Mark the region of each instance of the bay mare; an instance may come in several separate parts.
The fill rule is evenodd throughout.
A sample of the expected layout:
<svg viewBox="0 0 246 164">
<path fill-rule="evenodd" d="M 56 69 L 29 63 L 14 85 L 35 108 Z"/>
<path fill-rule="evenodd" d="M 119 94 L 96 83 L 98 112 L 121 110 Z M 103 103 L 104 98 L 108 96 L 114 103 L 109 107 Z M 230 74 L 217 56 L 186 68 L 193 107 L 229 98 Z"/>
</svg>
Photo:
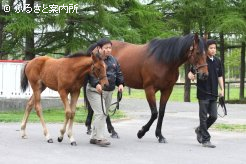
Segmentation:
<svg viewBox="0 0 246 164">
<path fill-rule="evenodd" d="M 120 64 L 125 81 L 126 86 L 138 89 L 144 89 L 151 113 L 151 116 L 149 120 L 137 133 L 138 138 L 142 138 L 149 129 L 154 121 L 158 118 L 155 134 L 160 143 L 165 143 L 166 139 L 162 134 L 161 130 L 167 102 L 179 75 L 179 67 L 186 62 L 192 64 L 196 69 L 198 78 L 205 80 L 208 76 L 208 70 L 206 60 L 205 47 L 206 39 L 199 38 L 197 34 L 189 34 L 181 37 L 174 37 L 166 39 L 154 39 L 147 43 L 142 45 L 138 45 L 119 41 L 112 41 L 113 45 L 112 55 L 116 57 Z M 87 133 L 90 133 L 91 123 L 93 111 L 89 108 L 86 124 L 88 131 Z M 109 116 L 107 119 L 108 130 L 112 133 L 112 137 L 119 137 L 112 125 Z M 159 110 L 157 110 L 156 99 L 155 94 L 159 90 L 161 94 L 160 99 Z"/>
<path fill-rule="evenodd" d="M 26 130 L 26 126 L 28 119 L 30 113 L 33 107 L 34 107 L 42 125 L 44 135 L 48 143 L 52 143 L 53 141 L 50 135 L 43 117 L 42 110 L 40 102 L 41 98 L 41 94 L 45 89 L 47 87 L 58 92 L 62 101 L 64 105 L 65 117 L 64 124 L 60 131 L 60 136 L 58 137 L 58 141 L 61 142 L 66 131 L 66 127 L 68 126 L 68 131 L 67 133 L 71 143 L 71 145 L 76 145 L 72 130 L 75 113 L 76 104 L 79 96 L 81 87 L 82 87 L 84 82 L 84 78 L 86 74 L 91 73 L 100 79 L 101 86 L 108 85 L 108 80 L 106 76 L 106 66 L 103 60 L 101 60 L 99 56 L 95 55 L 88 55 L 84 53 L 77 53 L 63 58 L 57 59 L 46 56 L 37 57 L 26 63 L 23 68 L 21 76 L 21 87 L 24 93 L 30 83 L 33 93 L 28 101 L 25 109 L 25 113 L 21 125 L 21 135 L 23 139 L 27 138 Z M 69 103 L 68 94 L 70 94 L 70 101 Z"/>
</svg>

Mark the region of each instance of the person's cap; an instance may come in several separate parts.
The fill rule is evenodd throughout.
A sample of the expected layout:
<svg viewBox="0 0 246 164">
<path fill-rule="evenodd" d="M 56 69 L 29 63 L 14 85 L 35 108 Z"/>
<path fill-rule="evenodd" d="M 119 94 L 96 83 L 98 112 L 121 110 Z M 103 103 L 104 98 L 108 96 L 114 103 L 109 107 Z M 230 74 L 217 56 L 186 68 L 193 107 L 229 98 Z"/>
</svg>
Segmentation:
<svg viewBox="0 0 246 164">
<path fill-rule="evenodd" d="M 100 48 L 101 47 L 106 44 L 109 44 L 109 42 L 112 46 L 112 43 L 109 39 L 105 38 L 100 39 L 97 43 L 97 44 Z"/>
<path fill-rule="evenodd" d="M 93 50 L 97 47 L 97 43 L 92 43 L 94 44 L 91 44 L 87 50 L 87 54 L 91 54 Z"/>
</svg>

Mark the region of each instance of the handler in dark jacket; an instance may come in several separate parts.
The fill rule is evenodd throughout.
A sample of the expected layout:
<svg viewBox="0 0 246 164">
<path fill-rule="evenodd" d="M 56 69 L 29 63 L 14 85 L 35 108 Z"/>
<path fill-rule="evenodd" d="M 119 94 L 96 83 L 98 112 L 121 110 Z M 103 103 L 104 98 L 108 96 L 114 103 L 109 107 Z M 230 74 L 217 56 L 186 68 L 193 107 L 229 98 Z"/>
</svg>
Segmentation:
<svg viewBox="0 0 246 164">
<path fill-rule="evenodd" d="M 99 83 L 99 79 L 95 78 L 95 77 L 90 75 L 89 78 L 89 82 L 87 86 L 86 93 L 90 104 L 94 112 L 94 119 L 91 138 L 90 141 L 91 144 L 96 144 L 101 146 L 105 146 L 110 145 L 110 142 L 106 139 L 104 134 L 105 130 L 106 117 L 104 113 L 108 114 L 107 113 L 111 103 L 113 91 L 117 85 L 120 92 L 123 92 L 124 80 L 118 61 L 111 55 L 112 47 L 112 43 L 109 39 L 103 38 L 97 42 L 98 50 L 101 55 L 101 58 L 105 60 L 104 61 L 106 65 L 107 77 L 109 82 L 109 86 L 101 86 Z M 101 97 L 101 92 L 103 97 L 104 103 L 103 102 L 104 107 L 102 108 Z M 101 110 L 103 109 L 105 110 L 104 112 Z"/>
<path fill-rule="evenodd" d="M 211 137 L 208 131 L 209 127 L 216 121 L 217 117 L 217 104 L 218 90 L 218 86 L 219 84 L 221 90 L 219 94 L 219 95 L 223 97 L 224 95 L 224 87 L 222 67 L 220 59 L 215 56 L 216 54 L 216 42 L 213 40 L 208 40 L 207 43 L 207 56 L 208 70 L 209 74 L 208 79 L 204 81 L 197 79 L 197 97 L 199 101 L 199 116 L 200 124 L 195 130 L 196 135 L 197 133 L 197 138 L 198 142 L 202 144 L 203 148 L 204 147 L 214 148 L 217 147 L 210 142 Z M 189 71 L 188 75 L 189 79 L 194 80 L 196 75 Z"/>
</svg>

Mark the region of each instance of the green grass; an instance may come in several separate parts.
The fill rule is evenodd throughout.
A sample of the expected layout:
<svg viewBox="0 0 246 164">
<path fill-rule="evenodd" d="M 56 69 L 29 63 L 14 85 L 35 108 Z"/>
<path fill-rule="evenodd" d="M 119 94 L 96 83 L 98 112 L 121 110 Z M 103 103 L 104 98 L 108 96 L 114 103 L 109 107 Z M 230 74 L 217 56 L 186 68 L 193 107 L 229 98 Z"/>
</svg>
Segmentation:
<svg viewBox="0 0 246 164">
<path fill-rule="evenodd" d="M 184 86 L 179 85 L 175 85 L 171 94 L 169 101 L 178 102 L 183 102 L 184 100 Z M 133 98 L 146 99 L 144 90 L 136 89 L 131 89 L 131 94 L 129 95 L 128 91 L 128 87 L 125 87 L 125 89 L 123 93 L 123 98 Z M 232 100 L 238 100 L 239 98 L 239 88 L 237 87 L 233 87 L 231 86 L 229 93 L 229 99 Z M 191 91 L 190 96 L 191 102 L 197 102 L 196 93 L 197 87 L 192 85 L 191 87 Z M 228 99 L 228 89 L 226 88 L 225 93 L 225 97 L 227 101 Z M 160 92 L 157 92 L 156 95 L 156 100 L 159 100 L 160 98 Z M 116 97 L 116 93 L 118 92 L 114 92 L 114 97 Z M 246 90 L 245 88 L 245 92 L 246 94 Z"/>
<path fill-rule="evenodd" d="M 64 120 L 64 111 L 61 107 L 61 109 L 47 109 L 43 111 L 45 121 L 48 122 L 63 122 Z M 24 114 L 24 111 L 20 111 L 18 112 L 0 112 L 0 122 L 21 122 L 22 119 Z M 169 99 L 169 101 L 178 102 L 183 102 L 184 92 L 184 86 L 176 85 L 175 85 L 172 93 Z M 133 98 L 146 99 L 144 90 L 131 89 L 131 94 L 129 95 L 127 86 L 125 89 L 123 93 L 123 99 L 128 98 Z M 76 122 L 85 122 L 85 119 L 87 114 L 87 110 L 86 109 L 85 111 L 83 107 L 78 107 L 76 112 L 75 121 Z M 230 100 L 235 100 L 239 99 L 239 88 L 237 87 L 232 87 L 231 85 L 230 92 Z M 191 94 L 190 99 L 191 97 L 191 102 L 197 102 L 196 93 L 196 88 L 195 86 L 191 86 Z M 30 115 L 28 121 L 31 122 L 39 122 L 39 119 L 36 114 L 34 110 L 33 111 Z M 120 110 L 116 112 L 116 114 L 111 118 L 116 119 L 120 119 L 126 117 L 125 113 Z M 157 92 L 156 96 L 156 100 L 159 100 L 160 96 L 160 92 Z M 116 97 L 117 93 L 116 91 L 115 91 L 113 96 Z M 228 90 L 226 88 L 226 94 L 224 95 L 228 96 L 227 95 Z M 246 89 L 245 92 L 246 94 Z"/>
<path fill-rule="evenodd" d="M 65 111 L 61 108 L 62 109 L 47 109 L 43 111 L 44 118 L 46 122 L 53 122 L 51 123 L 58 122 L 64 122 L 65 117 L 64 112 Z M 19 111 L 17 112 L 1 112 L 0 115 L 0 122 L 21 122 L 24 115 L 24 111 Z M 87 115 L 87 110 L 81 107 L 80 107 L 76 109 L 75 122 L 82 123 L 84 123 Z M 125 113 L 123 111 L 117 110 L 115 114 L 111 117 L 113 120 L 120 119 L 126 117 Z M 36 114 L 35 110 L 33 110 L 30 115 L 28 119 L 28 122 L 39 122 L 39 119 L 37 115 Z"/>
<path fill-rule="evenodd" d="M 216 124 L 212 127 L 218 130 L 225 131 L 231 131 L 242 132 L 246 132 L 246 126 L 244 123 L 243 125 L 239 124 Z"/>
</svg>

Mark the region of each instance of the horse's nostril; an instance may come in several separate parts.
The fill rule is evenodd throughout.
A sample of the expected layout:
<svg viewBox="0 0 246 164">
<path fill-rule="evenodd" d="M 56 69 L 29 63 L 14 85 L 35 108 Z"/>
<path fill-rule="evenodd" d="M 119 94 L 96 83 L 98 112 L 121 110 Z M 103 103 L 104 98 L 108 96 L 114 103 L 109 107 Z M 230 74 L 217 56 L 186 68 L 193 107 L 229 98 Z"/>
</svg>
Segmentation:
<svg viewBox="0 0 246 164">
<path fill-rule="evenodd" d="M 108 86 L 108 84 L 104 84 L 104 86 L 102 87 L 107 88 Z"/>
<path fill-rule="evenodd" d="M 203 79 L 206 80 L 208 79 L 208 75 L 207 74 L 203 74 Z"/>
</svg>

